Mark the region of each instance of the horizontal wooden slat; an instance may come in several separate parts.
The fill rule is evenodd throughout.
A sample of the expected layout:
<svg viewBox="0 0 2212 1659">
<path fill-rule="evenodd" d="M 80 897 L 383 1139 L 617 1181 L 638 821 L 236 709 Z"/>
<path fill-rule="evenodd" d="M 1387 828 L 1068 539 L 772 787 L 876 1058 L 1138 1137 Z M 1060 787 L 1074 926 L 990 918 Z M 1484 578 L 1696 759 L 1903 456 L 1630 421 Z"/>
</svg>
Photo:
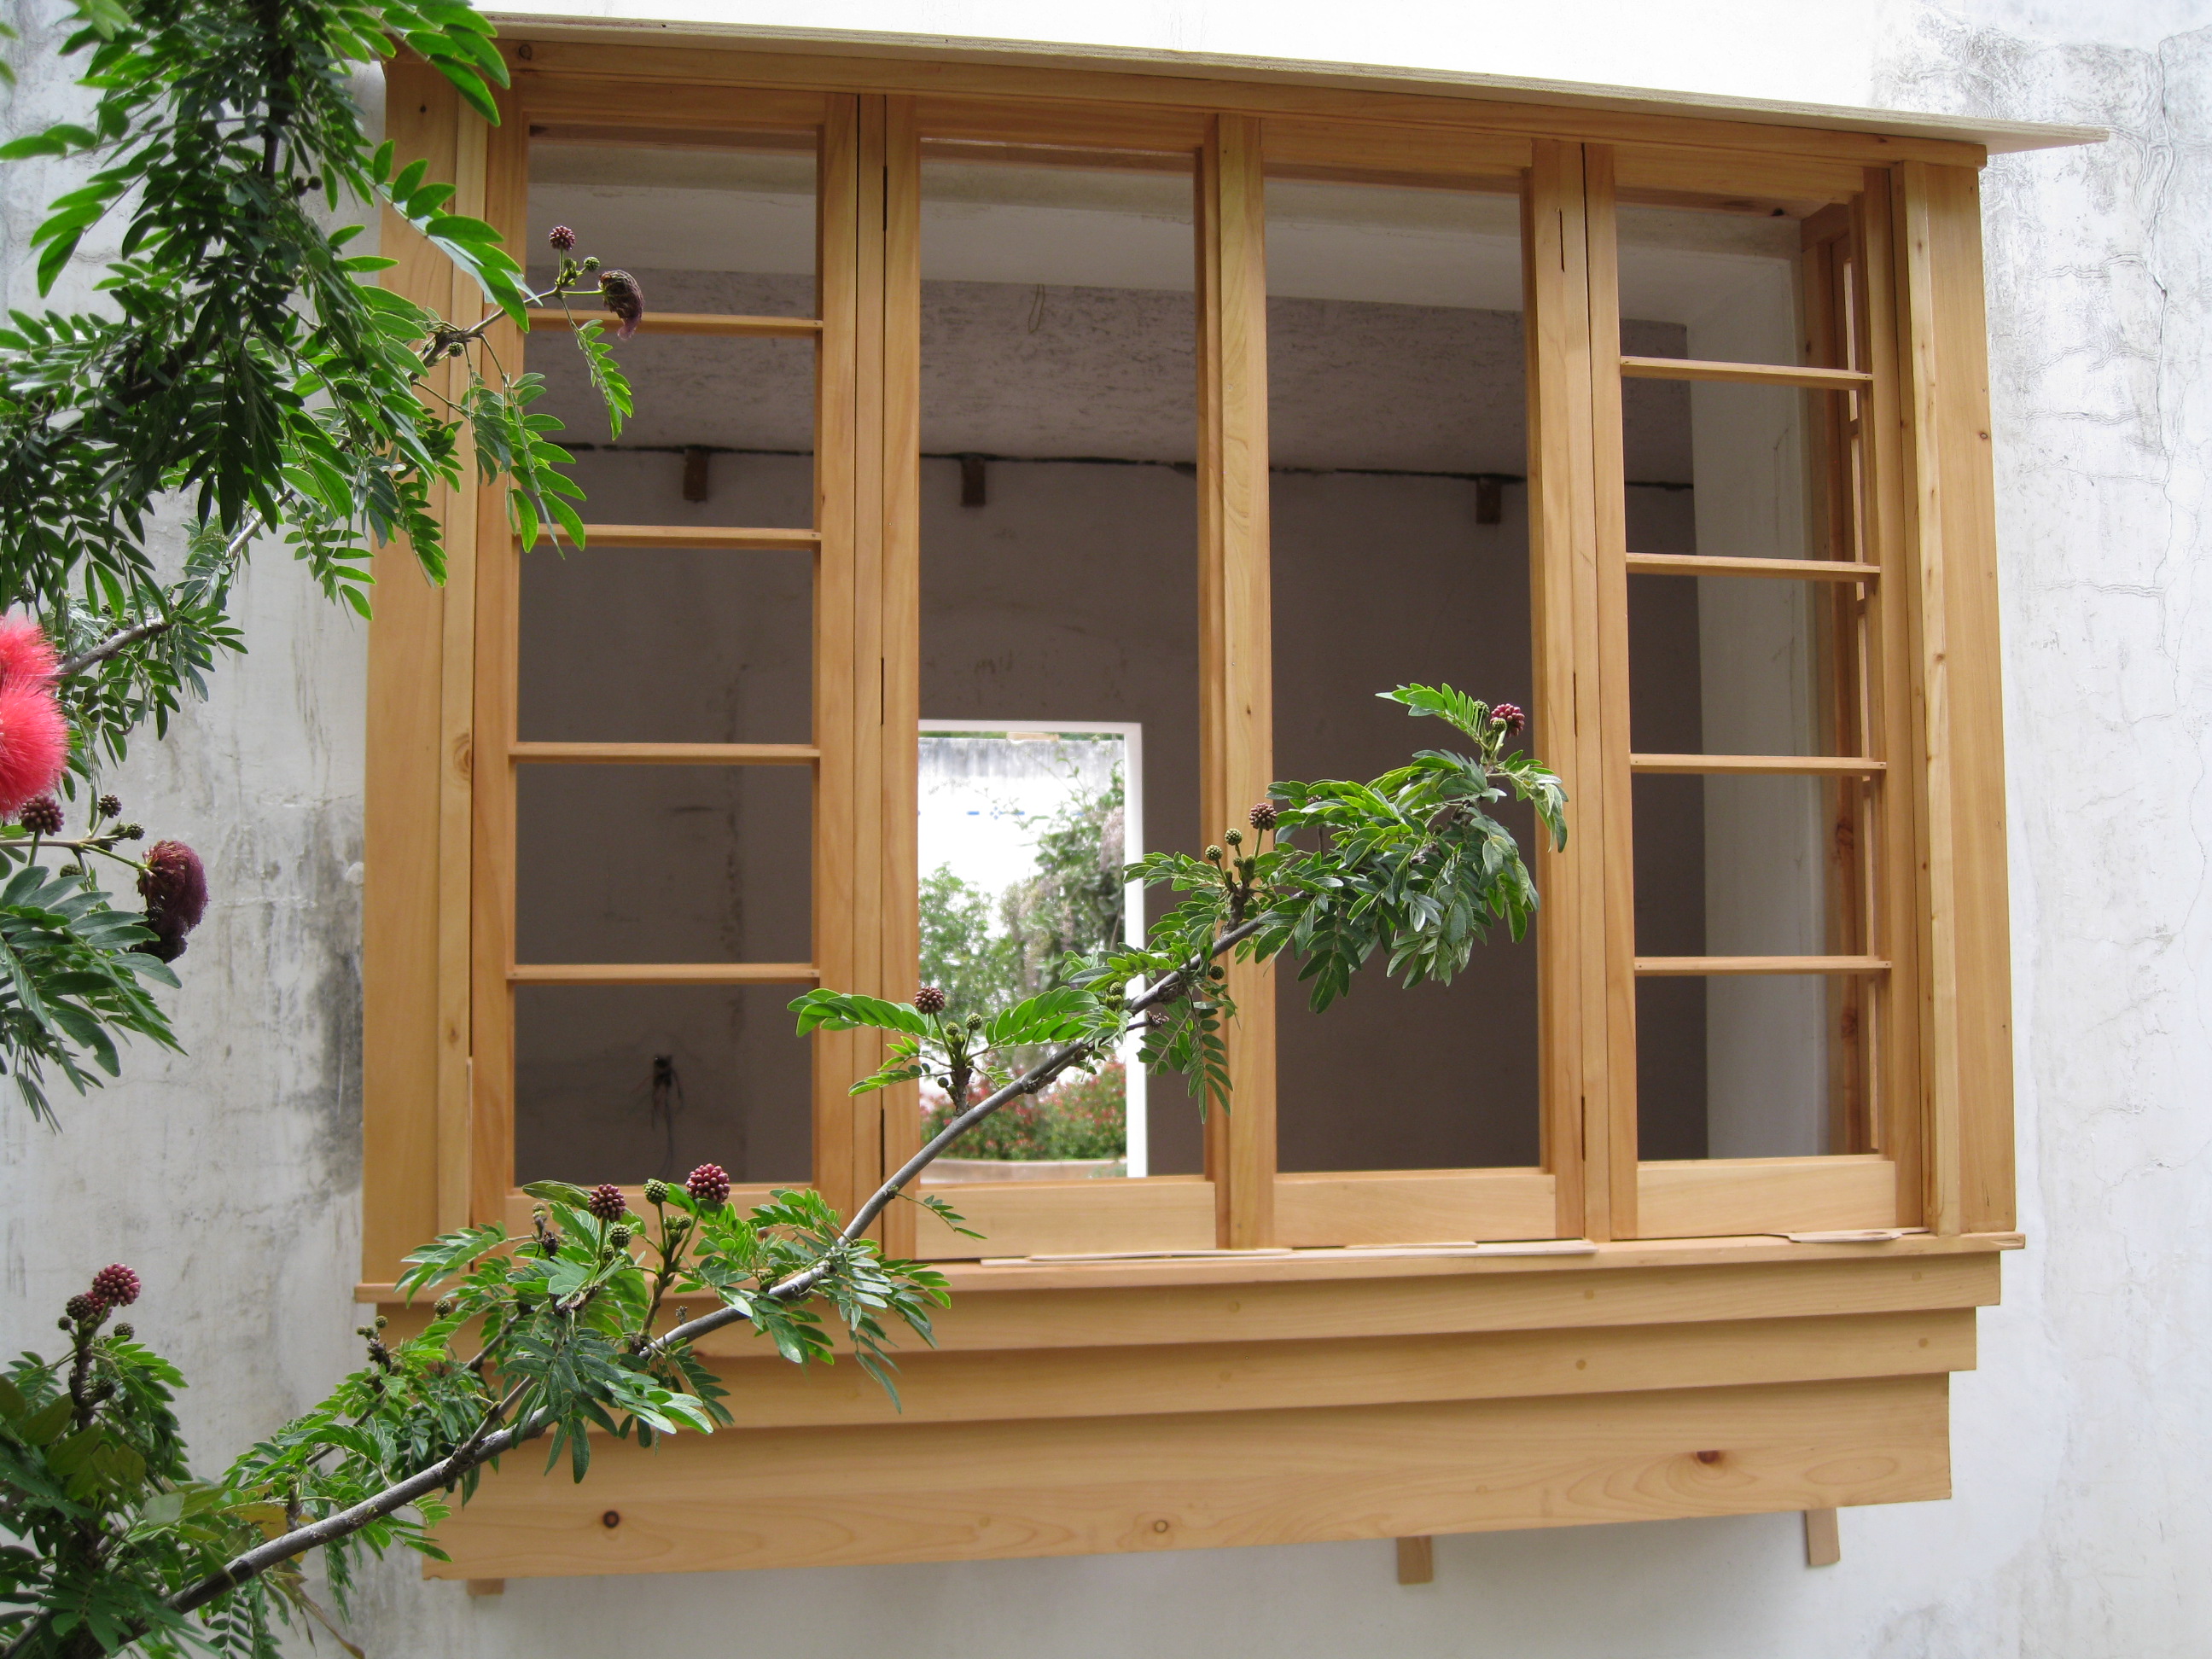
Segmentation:
<svg viewBox="0 0 2212 1659">
<path fill-rule="evenodd" d="M 916 1249 L 925 1258 L 945 1261 L 1108 1251 L 1207 1250 L 1215 1243 L 1213 1189 L 1201 1176 L 1183 1176 L 1062 1182 L 1000 1182 L 928 1186 L 929 1193 L 945 1197 L 965 1218 L 964 1225 L 984 1237 L 969 1239 L 927 1218 L 918 1218 Z"/>
<path fill-rule="evenodd" d="M 820 90 L 753 86 L 734 99 L 728 87 L 663 80 L 647 85 L 614 82 L 595 76 L 537 73 L 532 65 L 550 63 L 552 49 L 540 43 L 532 47 L 532 63 L 516 63 L 515 94 L 530 125 L 560 125 L 669 131 L 678 138 L 702 131 L 723 135 L 737 143 L 749 130 L 818 130 L 825 117 L 828 100 Z M 692 57 L 681 50 L 666 52 L 666 61 L 673 67 Z M 503 40 L 510 57 L 520 48 Z M 587 47 L 581 55 L 587 62 L 593 55 Z"/>
<path fill-rule="evenodd" d="M 1616 190 L 1625 198 L 1661 194 L 1679 198 L 1703 196 L 1721 210 L 1770 210 L 1769 203 L 1847 203 L 1864 189 L 1864 170 L 1854 161 L 1778 155 L 1750 166 L 1740 153 L 1673 145 L 1623 145 L 1614 156 Z"/>
<path fill-rule="evenodd" d="M 812 964 L 761 963 L 520 963 L 509 965 L 507 977 L 517 985 L 677 986 L 770 985 L 811 986 L 818 982 L 818 971 Z"/>
<path fill-rule="evenodd" d="M 1768 385 L 1822 390 L 1850 390 L 1871 386 L 1871 375 L 1859 371 L 1801 366 L 1775 365 L 1626 356 L 1620 359 L 1622 374 L 1630 378 Z"/>
<path fill-rule="evenodd" d="M 1640 957 L 1635 959 L 1635 972 L 1643 976 L 1689 976 L 1814 974 L 1859 974 L 1887 972 L 1890 965 L 1887 959 L 1866 956 L 1731 956 L 1724 957 Z"/>
<path fill-rule="evenodd" d="M 712 1570 L 1058 1555 L 1267 1544 L 1771 1511 L 1938 1498 L 1949 1493 L 1947 1380 L 1932 1376 L 1333 1408 L 723 1432 L 681 1437 L 650 1453 L 617 1441 L 597 1450 L 591 1480 L 580 1486 L 532 1456 L 513 1457 L 438 1529 L 450 1560 L 427 1565 L 429 1575 L 458 1578 Z"/>
<path fill-rule="evenodd" d="M 809 765 L 820 758 L 820 749 L 810 744 L 759 744 L 532 742 L 518 742 L 508 747 L 508 757 L 516 762 L 546 764 L 777 765 Z"/>
<path fill-rule="evenodd" d="M 1419 131 L 1407 131 L 1331 123 L 1276 119 L 1267 122 L 1263 132 L 1264 164 L 1269 177 L 1303 178 L 1519 192 L 1521 173 L 1531 164 L 1532 146 L 1527 139 L 1504 135 L 1461 135 Z"/>
<path fill-rule="evenodd" d="M 1772 559 L 1724 556 L 1657 555 L 1631 553 L 1626 556 L 1630 574 L 1765 578 L 1860 582 L 1878 580 L 1881 567 L 1856 562 Z"/>
<path fill-rule="evenodd" d="M 1555 1231 L 1555 1177 L 1540 1169 L 1291 1174 L 1279 1176 L 1274 1185 L 1278 1242 L 1293 1247 L 1383 1244 L 1447 1239 L 1494 1240 L 1550 1237 Z"/>
<path fill-rule="evenodd" d="M 1830 1317 L 1534 1331 L 985 1353 L 933 1352 L 909 1342 L 898 1352 L 897 1406 L 859 1367 L 795 1368 L 753 1340 L 754 1358 L 715 1363 L 740 1428 L 1018 1419 L 1364 1405 L 1815 1381 L 1970 1370 L 1975 1364 L 1975 1314 L 1963 1309 Z"/>
<path fill-rule="evenodd" d="M 586 525 L 586 539 L 594 549 L 685 549 L 745 550 L 812 550 L 819 543 L 819 532 L 810 529 L 702 526 Z"/>
<path fill-rule="evenodd" d="M 1217 1283 L 1173 1282 L 1194 1269 L 1188 1261 L 1012 1268 L 948 1263 L 953 1303 L 936 1316 L 938 1346 L 947 1352 L 1282 1340 L 1833 1316 L 1994 1305 L 2000 1297 L 2000 1257 L 1986 1243 L 1970 1251 L 1954 1240 L 1915 1234 L 1883 1245 L 1794 1245 L 1780 1238 L 1607 1243 L 1593 1258 L 1328 1262 L 1328 1271 L 1365 1277 Z M 755 1354 L 750 1332 L 740 1327 L 702 1338 L 700 1351 L 720 1359 Z M 385 1307 L 400 1328 L 407 1317 L 389 1285 L 362 1285 L 357 1299 Z M 1268 1271 L 1310 1272 L 1323 1263 L 1298 1255 L 1267 1259 Z M 1606 1261 L 1668 1264 L 1648 1267 L 1606 1267 Z M 1235 1269 L 1247 1276 L 1261 1268 L 1248 1260 Z M 1131 1285 L 1137 1277 L 1169 1282 Z"/>
<path fill-rule="evenodd" d="M 637 328 L 639 333 L 732 337 L 811 337 L 821 331 L 820 320 L 812 318 L 647 312 Z M 574 315 L 556 307 L 532 307 L 528 313 L 532 328 L 565 328 L 590 320 L 609 321 L 605 315 L 589 306 L 587 295 L 584 303 L 580 303 Z"/>
<path fill-rule="evenodd" d="M 1790 1158 L 1647 1162 L 1638 1165 L 1639 1231 L 1647 1237 L 1700 1236 L 1722 1227 L 1731 1232 L 1777 1232 L 1896 1227 L 1896 1166 L 1882 1156 L 1867 1154 Z"/>
<path fill-rule="evenodd" d="M 1875 775 L 1887 770 L 1885 762 L 1864 757 L 1632 753 L 1630 757 L 1632 772 L 1648 774 L 1819 775 Z"/>
<path fill-rule="evenodd" d="M 1135 152 L 1174 158 L 1187 168 L 1206 135 L 1207 118 L 1195 111 L 1098 103 L 1059 104 L 1034 101 L 948 98 L 924 95 L 916 99 L 915 119 L 927 157 L 939 143 L 993 144 L 1051 151 Z M 1099 164 L 1116 165 L 1109 158 Z"/>
</svg>

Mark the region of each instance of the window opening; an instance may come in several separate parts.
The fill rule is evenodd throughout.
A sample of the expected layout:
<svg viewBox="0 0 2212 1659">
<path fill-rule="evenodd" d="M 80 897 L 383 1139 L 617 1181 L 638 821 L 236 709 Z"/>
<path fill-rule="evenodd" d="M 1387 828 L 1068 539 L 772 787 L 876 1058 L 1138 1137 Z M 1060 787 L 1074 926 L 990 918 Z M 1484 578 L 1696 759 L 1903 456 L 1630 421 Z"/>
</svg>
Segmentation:
<svg viewBox="0 0 2212 1659">
<path fill-rule="evenodd" d="M 1091 811 L 1103 799 L 1113 749 L 1121 752 L 1124 848 L 1197 845 L 1199 741 L 1194 162 L 1179 154 L 1107 159 L 1072 152 L 1067 166 L 939 158 L 925 141 L 921 171 L 921 882 L 930 902 L 932 766 L 996 767 L 1010 799 L 1034 780 L 1066 792 L 1053 768 L 1072 769 Z M 1199 1174 L 1204 1165 L 1198 1115 L 1179 1085 L 1149 1091 L 1124 1067 L 1127 1175 Z M 988 909 L 1031 874 L 1035 856 L 1012 843 L 966 878 Z M 1020 810 L 1046 821 L 1079 805 L 1066 793 Z M 1125 917 L 1132 928 L 1172 901 L 1155 891 Z M 1048 743 L 975 737 L 977 732 L 1056 733 Z"/>
<path fill-rule="evenodd" d="M 923 981 L 944 989 L 954 1007 L 997 1006 L 1046 988 L 1060 954 L 1140 942 L 1141 888 L 1121 879 L 1123 866 L 1141 856 L 1144 815 L 1142 726 L 1130 722 L 1086 722 L 1054 729 L 924 718 L 921 723 L 918 827 Z M 1147 1079 L 1133 1034 L 1117 1061 L 1090 1077 L 1073 1073 L 1027 1110 L 1010 1109 L 982 1135 L 931 1168 L 929 1182 L 1144 1176 L 1148 1171 Z M 941 1127 L 949 1103 L 924 1088 L 925 1137 Z"/>
</svg>

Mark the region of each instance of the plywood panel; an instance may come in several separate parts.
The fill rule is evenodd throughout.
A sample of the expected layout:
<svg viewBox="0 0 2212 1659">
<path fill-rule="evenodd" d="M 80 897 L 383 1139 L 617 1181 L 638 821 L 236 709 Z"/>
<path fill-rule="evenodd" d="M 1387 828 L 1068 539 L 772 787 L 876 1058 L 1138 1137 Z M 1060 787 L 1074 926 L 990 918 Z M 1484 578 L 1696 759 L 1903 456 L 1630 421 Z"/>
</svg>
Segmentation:
<svg viewBox="0 0 2212 1659">
<path fill-rule="evenodd" d="M 1237 1546 L 1788 1510 L 1942 1498 L 1949 1494 L 1947 1382 L 1940 1376 L 1775 1386 L 1323 1409 L 816 1430 L 735 1431 L 677 1441 L 649 1454 L 619 1443 L 599 1452 L 586 1485 L 538 1474 L 536 1459 L 514 1458 L 438 1534 L 453 1559 L 426 1568 L 434 1576 L 468 1578 L 963 1559 Z"/>
<path fill-rule="evenodd" d="M 1276 1177 L 1275 1197 L 1279 1243 L 1296 1247 L 1358 1245 L 1457 1240 L 1545 1239 L 1554 1236 L 1556 1181 L 1549 1172 L 1536 1170 L 1386 1172 L 1359 1174 L 1292 1174 Z"/>
<path fill-rule="evenodd" d="M 1733 1234 L 1894 1227 L 1898 1224 L 1894 1169 L 1887 1159 L 1878 1155 L 1797 1158 L 1707 1160 L 1644 1164 L 1639 1167 L 1644 1237 L 1721 1237 Z"/>
</svg>

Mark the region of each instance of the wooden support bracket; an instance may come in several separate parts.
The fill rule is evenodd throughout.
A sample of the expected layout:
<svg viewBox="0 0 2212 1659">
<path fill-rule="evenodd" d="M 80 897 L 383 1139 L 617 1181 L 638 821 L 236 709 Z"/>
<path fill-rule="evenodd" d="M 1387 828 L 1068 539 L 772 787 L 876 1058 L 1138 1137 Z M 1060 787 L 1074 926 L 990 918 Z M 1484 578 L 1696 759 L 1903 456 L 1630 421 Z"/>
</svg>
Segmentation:
<svg viewBox="0 0 2212 1659">
<path fill-rule="evenodd" d="M 1808 1568 L 1834 1565 L 1840 1562 L 1840 1544 L 1838 1509 L 1831 1508 L 1807 1510 L 1803 1514 L 1806 1559 Z"/>
<path fill-rule="evenodd" d="M 505 1578 L 471 1578 L 465 1581 L 466 1594 L 470 1598 L 495 1597 L 503 1595 L 506 1585 Z"/>
<path fill-rule="evenodd" d="M 1395 1541 L 1397 1583 L 1401 1585 L 1426 1584 L 1434 1581 L 1433 1537 L 1424 1535 L 1398 1538 Z"/>
</svg>

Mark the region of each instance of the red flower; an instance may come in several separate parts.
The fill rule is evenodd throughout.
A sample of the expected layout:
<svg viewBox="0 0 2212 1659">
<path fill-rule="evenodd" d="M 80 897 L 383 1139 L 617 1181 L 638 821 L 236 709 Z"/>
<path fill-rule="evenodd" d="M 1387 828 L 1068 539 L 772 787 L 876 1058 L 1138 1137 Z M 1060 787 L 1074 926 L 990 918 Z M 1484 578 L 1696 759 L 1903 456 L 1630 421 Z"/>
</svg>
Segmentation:
<svg viewBox="0 0 2212 1659">
<path fill-rule="evenodd" d="M 197 854 L 181 842 L 162 841 L 150 848 L 137 886 L 145 904 L 146 924 L 157 936 L 147 951 L 162 962 L 172 962 L 185 951 L 185 937 L 202 921 L 209 893 L 204 867 Z"/>
<path fill-rule="evenodd" d="M 44 685 L 52 684 L 60 659 L 38 623 L 31 617 L 18 615 L 0 618 L 0 684 L 20 679 Z"/>
<path fill-rule="evenodd" d="M 25 616 L 0 617 L 0 817 L 13 816 L 27 802 L 54 789 L 66 765 L 70 749 L 70 731 L 52 690 L 58 655 L 37 623 Z"/>
<path fill-rule="evenodd" d="M 710 1208 L 718 1207 L 727 1200 L 731 1188 L 731 1180 L 726 1170 L 717 1164 L 708 1163 L 696 1167 L 686 1179 L 686 1190 L 696 1201 Z"/>
<path fill-rule="evenodd" d="M 104 1267 L 94 1275 L 91 1287 L 91 1295 L 109 1307 L 128 1306 L 137 1299 L 141 1290 L 140 1279 L 134 1271 L 123 1264 L 116 1263 Z"/>
</svg>

